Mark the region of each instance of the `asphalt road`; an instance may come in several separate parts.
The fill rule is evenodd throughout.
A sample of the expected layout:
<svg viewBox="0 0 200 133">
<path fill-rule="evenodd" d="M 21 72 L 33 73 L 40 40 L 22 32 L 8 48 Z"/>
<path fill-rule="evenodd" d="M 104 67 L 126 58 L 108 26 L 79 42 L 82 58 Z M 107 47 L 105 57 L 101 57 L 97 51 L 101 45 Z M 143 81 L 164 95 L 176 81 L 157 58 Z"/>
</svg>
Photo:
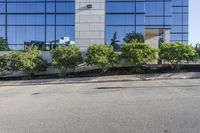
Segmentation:
<svg viewBox="0 0 200 133">
<path fill-rule="evenodd" d="M 27 86 L 14 86 L 0 87 L 0 133 L 200 133 L 200 80 L 196 79 L 190 79 L 188 80 L 169 80 L 122 82 L 91 83 L 79 84 L 54 84 Z"/>
</svg>

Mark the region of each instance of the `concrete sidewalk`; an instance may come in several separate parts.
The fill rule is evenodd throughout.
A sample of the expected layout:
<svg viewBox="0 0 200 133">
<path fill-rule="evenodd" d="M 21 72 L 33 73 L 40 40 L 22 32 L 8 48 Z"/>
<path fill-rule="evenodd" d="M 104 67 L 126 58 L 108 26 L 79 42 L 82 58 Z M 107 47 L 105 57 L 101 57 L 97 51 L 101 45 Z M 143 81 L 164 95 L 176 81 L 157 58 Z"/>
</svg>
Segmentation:
<svg viewBox="0 0 200 133">
<path fill-rule="evenodd" d="M 122 75 L 108 76 L 92 77 L 74 78 L 55 79 L 49 79 L 31 80 L 25 80 L 7 81 L 0 81 L 0 86 L 17 86 L 34 85 L 59 84 L 70 84 L 85 83 L 89 83 L 108 82 L 115 82 L 132 81 L 151 80 L 159 80 L 178 79 L 199 79 L 200 77 L 200 72 L 189 72 L 187 73 L 173 73 L 155 74 L 146 74 L 128 75 Z"/>
</svg>

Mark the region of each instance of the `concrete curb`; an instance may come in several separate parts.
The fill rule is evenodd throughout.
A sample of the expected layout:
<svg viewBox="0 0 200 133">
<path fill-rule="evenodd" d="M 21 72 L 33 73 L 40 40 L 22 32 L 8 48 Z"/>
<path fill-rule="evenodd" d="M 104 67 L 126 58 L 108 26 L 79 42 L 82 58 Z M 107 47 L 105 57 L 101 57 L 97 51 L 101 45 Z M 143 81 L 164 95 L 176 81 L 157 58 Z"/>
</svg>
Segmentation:
<svg viewBox="0 0 200 133">
<path fill-rule="evenodd" d="M 161 80 L 180 79 L 200 79 L 200 72 L 190 72 L 186 73 L 173 73 L 155 74 L 146 74 L 128 75 L 121 75 L 109 76 L 93 77 L 75 78 L 56 79 L 51 79 L 33 80 L 29 80 L 11 81 L 0 81 L 0 86 L 23 86 L 34 85 L 38 85 L 57 84 L 69 84 L 88 83 L 93 83 L 112 82 L 121 82 L 134 81 L 138 81 L 157 80 Z"/>
</svg>

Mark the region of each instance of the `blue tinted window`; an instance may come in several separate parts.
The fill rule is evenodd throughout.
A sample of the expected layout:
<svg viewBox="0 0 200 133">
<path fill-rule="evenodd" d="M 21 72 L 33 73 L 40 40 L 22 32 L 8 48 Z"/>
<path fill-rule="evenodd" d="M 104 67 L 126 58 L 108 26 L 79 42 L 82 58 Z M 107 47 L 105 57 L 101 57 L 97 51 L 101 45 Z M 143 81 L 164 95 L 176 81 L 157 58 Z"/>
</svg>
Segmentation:
<svg viewBox="0 0 200 133">
<path fill-rule="evenodd" d="M 171 20 L 172 12 L 172 5 L 171 0 L 165 0 L 167 1 L 161 0 L 154 1 L 156 0 L 154 0 L 150 0 L 146 2 L 146 17 L 145 19 L 146 23 L 146 27 L 157 28 L 157 27 L 162 28 L 167 28 L 167 26 L 170 26 L 172 22 Z M 153 27 L 154 26 L 156 27 Z"/>
<path fill-rule="evenodd" d="M 47 15 L 46 16 L 46 24 L 49 25 L 55 25 L 55 15 L 49 14 Z"/>
<path fill-rule="evenodd" d="M 46 6 L 46 12 L 49 13 L 54 13 L 55 11 L 55 3 L 47 3 Z"/>
<path fill-rule="evenodd" d="M 183 40 L 188 40 L 188 34 L 183 34 Z"/>
<path fill-rule="evenodd" d="M 7 15 L 5 9 L 5 3 L 0 3 L 0 25 L 5 25 L 5 29 L 1 27 L 1 32 L 3 32 L 8 36 L 4 36 L 5 39 L 7 37 L 9 45 L 11 49 L 17 49 L 24 48 L 24 44 L 29 44 L 32 42 L 39 42 L 43 44 L 49 45 L 51 42 L 56 43 L 55 39 L 56 40 L 60 39 L 64 37 L 68 37 L 70 41 L 74 41 L 75 37 L 75 28 L 74 30 L 75 22 L 75 0 L 61 0 L 57 1 L 53 0 L 47 0 L 49 1 L 41 0 L 28 1 L 20 0 L 7 0 Z M 4 35 L 1 33 L 0 37 Z M 7 21 L 4 19 L 7 18 Z M 4 32 L 7 31 L 7 33 Z"/>
<path fill-rule="evenodd" d="M 164 3 L 162 2 L 146 2 L 146 8 L 145 6 L 146 10 L 146 15 L 150 15 L 148 16 L 155 15 L 162 15 L 162 17 L 164 12 L 163 11 L 163 7 Z"/>
<path fill-rule="evenodd" d="M 173 0 L 172 3 L 173 8 L 172 9 L 173 14 L 172 15 L 172 25 L 171 36 L 171 40 L 172 42 L 177 41 L 186 42 L 184 43 L 188 42 L 188 0 Z M 179 35 L 176 35 L 177 34 Z"/>
<path fill-rule="evenodd" d="M 118 14 L 110 15 L 110 14 L 106 16 L 106 21 L 107 25 L 134 25 L 135 23 L 135 15 L 133 14 L 122 14 L 124 15 L 120 14 Z"/>
<path fill-rule="evenodd" d="M 117 13 L 128 13 L 135 12 L 135 2 L 123 2 L 125 3 L 121 2 L 108 2 L 106 5 L 106 9 L 107 13 L 114 13 L 112 12 Z"/>
<path fill-rule="evenodd" d="M 5 4 L 4 3 L 0 3 L 0 13 L 4 13 L 5 11 Z"/>
<path fill-rule="evenodd" d="M 6 38 L 5 37 L 5 27 L 4 26 L 0 26 L 0 37 Z"/>
<path fill-rule="evenodd" d="M 56 35 L 55 30 L 55 26 L 47 26 L 46 29 L 46 41 L 48 42 L 52 41 L 52 38 L 55 38 L 55 33 Z"/>
<path fill-rule="evenodd" d="M 171 34 L 171 40 L 175 40 L 179 41 L 182 40 L 182 34 Z"/>
<path fill-rule="evenodd" d="M 145 8 L 143 7 L 145 7 L 145 3 L 143 2 L 136 2 L 136 12 L 145 12 Z"/>
<path fill-rule="evenodd" d="M 117 33 L 117 40 L 121 41 L 118 43 L 121 44 L 123 43 L 123 38 L 125 37 L 126 33 L 134 32 L 135 30 L 135 26 L 107 26 L 106 29 L 106 40 L 107 44 L 110 44 L 111 43 L 111 39 L 112 39 L 115 32 Z"/>
<path fill-rule="evenodd" d="M 5 15 L 0 15 L 0 25 L 4 25 L 5 23 Z"/>
<path fill-rule="evenodd" d="M 44 13 L 45 11 L 45 4 L 43 3 L 8 3 L 8 13 Z"/>
<path fill-rule="evenodd" d="M 144 1 L 140 1 L 124 0 L 125 1 L 117 0 L 107 0 L 106 3 L 106 43 L 109 44 L 110 44 L 114 34 L 116 34 L 117 40 L 118 40 L 118 44 L 123 44 L 123 40 L 125 37 L 127 33 L 138 32 L 144 34 L 144 30 L 145 20 L 144 21 L 145 15 L 145 3 Z"/>
<path fill-rule="evenodd" d="M 75 3 L 71 3 L 70 1 L 70 3 L 62 2 L 58 3 L 57 1 L 56 8 L 57 9 L 56 12 L 61 13 L 74 13 L 75 12 L 75 8 L 71 8 L 71 7 L 75 7 Z"/>
</svg>

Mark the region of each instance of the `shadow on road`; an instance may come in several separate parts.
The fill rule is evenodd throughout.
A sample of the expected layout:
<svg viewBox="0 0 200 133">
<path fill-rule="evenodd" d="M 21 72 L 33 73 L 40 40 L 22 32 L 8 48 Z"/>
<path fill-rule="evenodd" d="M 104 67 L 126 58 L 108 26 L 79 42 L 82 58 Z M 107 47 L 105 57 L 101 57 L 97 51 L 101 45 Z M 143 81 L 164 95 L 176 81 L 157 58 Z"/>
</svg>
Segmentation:
<svg viewBox="0 0 200 133">
<path fill-rule="evenodd" d="M 179 86 L 175 85 L 177 86 L 173 85 L 175 86 L 171 85 L 167 86 L 166 85 L 164 86 L 137 86 L 125 87 L 127 86 L 116 87 L 112 86 L 114 87 L 98 87 L 93 89 L 97 89 L 99 90 L 108 89 L 117 89 L 124 88 L 122 89 L 135 88 L 152 88 L 152 89 L 157 87 L 161 88 L 176 87 L 178 88 L 181 87 L 179 88 L 184 87 L 200 87 L 200 85 L 177 85 Z"/>
</svg>

